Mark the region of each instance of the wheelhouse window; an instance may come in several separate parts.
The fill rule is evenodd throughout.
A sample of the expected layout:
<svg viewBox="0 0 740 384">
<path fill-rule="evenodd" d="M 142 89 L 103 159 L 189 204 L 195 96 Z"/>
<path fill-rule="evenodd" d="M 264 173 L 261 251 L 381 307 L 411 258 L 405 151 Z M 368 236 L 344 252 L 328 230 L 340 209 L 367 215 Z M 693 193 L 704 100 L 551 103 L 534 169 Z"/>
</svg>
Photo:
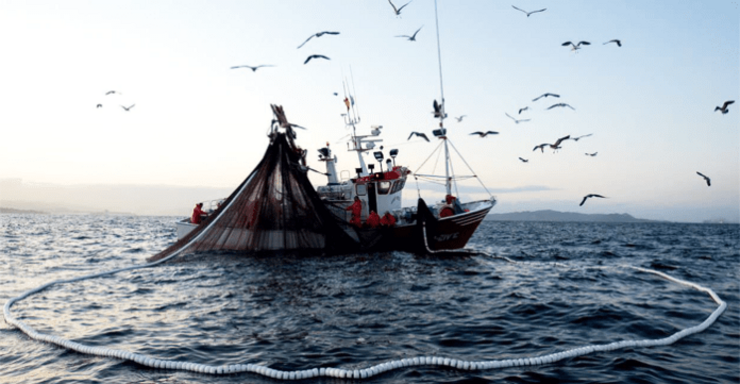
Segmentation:
<svg viewBox="0 0 740 384">
<path fill-rule="evenodd" d="M 405 184 L 405 179 L 400 179 L 393 182 L 393 185 L 391 190 L 390 193 L 395 193 L 403 189 L 403 188 Z"/>
<path fill-rule="evenodd" d="M 365 196 L 367 193 L 367 185 L 365 184 L 357 184 L 356 187 L 356 194 L 359 196 Z"/>
<path fill-rule="evenodd" d="M 388 194 L 391 189 L 391 182 L 387 181 L 380 181 L 378 184 L 378 193 L 381 194 Z"/>
</svg>

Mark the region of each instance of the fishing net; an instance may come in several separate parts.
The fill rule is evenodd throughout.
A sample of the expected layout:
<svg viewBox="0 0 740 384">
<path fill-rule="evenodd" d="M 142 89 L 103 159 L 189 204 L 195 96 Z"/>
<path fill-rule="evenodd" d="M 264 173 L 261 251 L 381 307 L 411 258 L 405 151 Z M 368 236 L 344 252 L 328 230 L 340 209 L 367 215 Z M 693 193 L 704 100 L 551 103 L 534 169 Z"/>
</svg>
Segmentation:
<svg viewBox="0 0 740 384">
<path fill-rule="evenodd" d="M 171 246 L 150 258 L 151 262 L 177 253 L 181 254 L 220 251 L 246 253 L 271 253 L 283 251 L 301 251 L 340 252 L 349 250 L 356 246 L 356 235 L 352 236 L 352 230 L 334 216 L 324 205 L 307 177 L 308 168 L 305 164 L 306 151 L 295 144 L 296 132 L 292 129 L 297 126 L 288 122 L 281 107 L 272 105 L 276 118 L 272 123 L 270 133 L 270 143 L 261 161 L 251 173 L 222 204 L 195 229 Z"/>
</svg>

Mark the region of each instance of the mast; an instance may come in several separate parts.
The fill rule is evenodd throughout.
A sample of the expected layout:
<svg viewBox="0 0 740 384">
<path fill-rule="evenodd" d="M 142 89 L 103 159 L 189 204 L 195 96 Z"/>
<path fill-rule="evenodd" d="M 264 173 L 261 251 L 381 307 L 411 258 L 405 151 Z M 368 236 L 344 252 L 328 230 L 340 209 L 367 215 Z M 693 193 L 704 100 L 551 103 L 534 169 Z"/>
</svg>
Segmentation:
<svg viewBox="0 0 740 384">
<path fill-rule="evenodd" d="M 444 127 L 444 120 L 447 116 L 444 110 L 445 102 L 443 84 L 442 66 L 441 57 L 441 47 L 439 33 L 439 25 L 437 7 L 437 0 L 434 1 L 435 7 L 435 19 L 438 56 L 438 63 L 440 83 L 440 90 L 441 102 L 438 115 L 440 121 L 439 123 L 441 136 L 438 136 L 444 141 L 445 159 L 445 187 L 447 195 L 451 195 L 452 187 L 452 178 L 450 174 L 450 158 L 446 130 Z"/>
</svg>

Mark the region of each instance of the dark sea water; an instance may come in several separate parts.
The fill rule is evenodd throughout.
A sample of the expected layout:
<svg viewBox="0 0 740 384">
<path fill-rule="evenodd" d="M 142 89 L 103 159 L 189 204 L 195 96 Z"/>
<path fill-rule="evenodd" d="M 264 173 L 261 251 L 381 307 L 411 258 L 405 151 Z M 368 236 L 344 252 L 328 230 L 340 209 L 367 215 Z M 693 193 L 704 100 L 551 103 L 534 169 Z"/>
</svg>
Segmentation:
<svg viewBox="0 0 740 384">
<path fill-rule="evenodd" d="M 159 359 L 209 364 L 257 364 L 288 371 L 325 367 L 357 369 L 407 357 L 436 356 L 467 360 L 494 360 L 540 356 L 584 346 L 618 341 L 662 338 L 703 322 L 718 306 L 707 294 L 648 273 L 620 267 L 626 264 L 651 269 L 712 289 L 729 307 L 709 329 L 662 347 L 632 347 L 560 360 L 551 364 L 471 371 L 429 366 L 398 368 L 363 381 L 376 383 L 740 383 L 740 226 L 732 225 L 640 223 L 633 224 L 484 222 L 467 246 L 482 253 L 456 256 L 419 256 L 400 252 L 321 257 L 256 258 L 215 255 L 188 257 L 154 266 L 66 284 L 56 284 L 13 305 L 10 312 L 39 332 L 64 337 L 80 343 L 130 351 Z M 0 303 L 50 281 L 72 278 L 140 264 L 175 241 L 173 217 L 0 215 Z M 83 354 L 33 339 L 3 321 L 0 325 L 0 383 L 275 383 L 280 382 L 251 372 L 221 376 L 145 367 L 132 362 Z M 358 380 L 321 377 L 302 382 L 335 383 Z"/>
</svg>

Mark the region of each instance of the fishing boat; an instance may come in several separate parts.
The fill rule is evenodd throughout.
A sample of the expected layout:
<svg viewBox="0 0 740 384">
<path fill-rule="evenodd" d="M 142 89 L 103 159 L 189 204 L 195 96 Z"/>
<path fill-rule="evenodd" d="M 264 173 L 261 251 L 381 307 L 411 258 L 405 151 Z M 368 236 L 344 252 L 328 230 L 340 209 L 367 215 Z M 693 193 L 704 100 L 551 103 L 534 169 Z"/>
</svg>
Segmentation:
<svg viewBox="0 0 740 384">
<path fill-rule="evenodd" d="M 440 112 L 440 128 L 433 131 L 433 136 L 442 142 L 436 150 L 444 151 L 446 175 L 433 175 L 414 173 L 408 167 L 396 164 L 398 149 L 390 149 L 387 159 L 382 150 L 374 150 L 381 141 L 382 126 L 373 126 L 369 135 L 357 135 L 356 130 L 357 119 L 353 118 L 353 111 L 348 106 L 348 113 L 344 114 L 346 124 L 352 129 L 348 150 L 357 154 L 358 167 L 354 169 L 355 173 L 350 177 L 345 170 L 340 182 L 336 168 L 337 157 L 333 156 L 329 144 L 319 150 L 319 161 L 325 164 L 327 184 L 316 188 L 318 195 L 337 219 L 353 225 L 364 248 L 375 250 L 399 250 L 415 252 L 423 252 L 460 249 L 464 247 L 479 225 L 496 203 L 494 196 L 482 200 L 462 202 L 452 192 L 452 186 L 459 179 L 451 172 L 450 141 L 443 123 L 445 116 Z M 415 177 L 443 179 L 446 193 L 430 203 L 419 197 L 416 206 L 402 206 L 402 195 L 409 177 Z M 373 212 L 379 216 L 391 215 L 395 225 L 374 225 L 370 219 Z M 361 216 L 353 221 L 349 207 L 357 197 L 362 204 Z M 378 164 L 377 171 L 374 164 L 365 164 L 364 154 L 371 151 Z M 440 104 L 435 101 L 434 105 L 441 110 Z"/>
</svg>

